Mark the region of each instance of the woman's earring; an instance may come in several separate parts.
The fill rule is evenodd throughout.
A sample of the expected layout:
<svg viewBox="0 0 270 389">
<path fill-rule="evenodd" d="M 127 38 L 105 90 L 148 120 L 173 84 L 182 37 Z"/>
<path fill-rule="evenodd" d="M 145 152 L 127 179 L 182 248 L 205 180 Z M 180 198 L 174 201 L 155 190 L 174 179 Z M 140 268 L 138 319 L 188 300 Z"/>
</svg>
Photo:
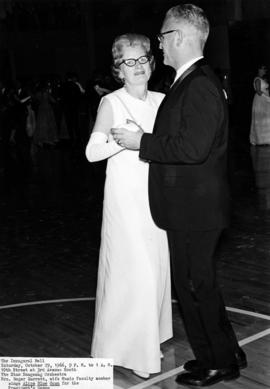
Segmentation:
<svg viewBox="0 0 270 389">
<path fill-rule="evenodd" d="M 124 85 L 125 83 L 125 79 L 124 76 L 121 80 Z"/>
</svg>

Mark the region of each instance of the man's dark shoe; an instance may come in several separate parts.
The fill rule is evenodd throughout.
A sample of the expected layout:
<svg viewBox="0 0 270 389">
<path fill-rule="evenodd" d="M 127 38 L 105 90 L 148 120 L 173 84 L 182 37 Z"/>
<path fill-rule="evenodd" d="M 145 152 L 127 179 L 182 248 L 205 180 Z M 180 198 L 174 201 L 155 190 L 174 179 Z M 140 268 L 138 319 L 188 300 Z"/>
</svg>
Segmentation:
<svg viewBox="0 0 270 389">
<path fill-rule="evenodd" d="M 247 367 L 247 360 L 246 355 L 243 350 L 239 347 L 239 348 L 235 354 L 236 362 L 239 369 L 243 369 Z M 185 363 L 183 367 L 188 372 L 195 372 L 201 369 L 202 367 L 199 361 L 197 360 L 190 360 Z"/>
<path fill-rule="evenodd" d="M 210 386 L 222 381 L 228 381 L 236 379 L 240 376 L 238 366 L 230 366 L 230 367 L 214 370 L 208 370 L 202 369 L 195 372 L 184 373 L 177 376 L 176 382 L 181 385 L 190 385 L 203 387 L 204 386 Z"/>
<path fill-rule="evenodd" d="M 189 372 L 194 372 L 198 371 L 203 368 L 202 367 L 199 361 L 195 359 L 196 360 L 190 360 L 186 362 L 183 366 L 186 371 Z"/>
</svg>

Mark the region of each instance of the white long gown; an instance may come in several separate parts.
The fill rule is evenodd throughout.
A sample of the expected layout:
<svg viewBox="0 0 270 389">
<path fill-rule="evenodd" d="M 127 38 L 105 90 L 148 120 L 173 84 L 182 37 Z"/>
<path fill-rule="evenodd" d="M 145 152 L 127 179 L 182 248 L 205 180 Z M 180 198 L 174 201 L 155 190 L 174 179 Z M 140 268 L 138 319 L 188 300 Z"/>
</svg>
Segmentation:
<svg viewBox="0 0 270 389">
<path fill-rule="evenodd" d="M 256 77 L 254 81 L 254 89 L 255 87 L 255 82 L 258 78 L 261 83 L 261 87 L 262 95 L 255 93 L 252 105 L 252 116 L 250 134 L 250 143 L 253 145 L 270 145 L 270 107 L 269 84 L 267 81 L 260 77 Z"/>
<path fill-rule="evenodd" d="M 160 372 L 160 344 L 172 337 L 171 291 L 170 276 L 169 254 L 166 233 L 155 225 L 151 217 L 148 198 L 148 163 L 139 159 L 138 151 L 124 150 L 108 159 L 104 194 L 103 215 L 96 301 L 96 308 L 94 329 L 92 342 L 91 355 L 97 358 L 113 358 L 114 364 L 123 367 L 153 373 Z M 145 131 L 152 132 L 154 122 L 158 107 L 163 97 L 159 92 L 148 92 L 146 100 L 142 101 L 131 96 L 122 88 L 106 96 L 109 100 L 113 109 L 114 127 L 120 126 L 128 119 L 135 119 Z M 119 98 L 127 105 L 128 111 Z"/>
</svg>

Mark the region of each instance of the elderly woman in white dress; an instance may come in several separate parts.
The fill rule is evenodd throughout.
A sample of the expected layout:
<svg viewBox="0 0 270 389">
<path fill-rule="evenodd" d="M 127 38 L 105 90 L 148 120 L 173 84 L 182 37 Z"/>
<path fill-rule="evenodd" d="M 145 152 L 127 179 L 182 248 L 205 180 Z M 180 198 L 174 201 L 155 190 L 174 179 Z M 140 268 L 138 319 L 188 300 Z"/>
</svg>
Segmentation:
<svg viewBox="0 0 270 389">
<path fill-rule="evenodd" d="M 250 143 L 253 145 L 270 145 L 270 105 L 269 88 L 269 84 L 265 77 L 267 72 L 266 66 L 261 66 L 258 70 L 258 74 L 255 78 L 253 84 L 255 91 L 252 107 L 252 117 L 250 133 Z"/>
<path fill-rule="evenodd" d="M 160 93 L 149 91 L 147 87 L 154 65 L 154 59 L 151 53 L 149 39 L 143 35 L 133 34 L 125 34 L 116 38 L 112 46 L 113 66 L 113 73 L 116 79 L 122 83 L 121 88 L 103 97 L 100 104 L 95 124 L 86 149 L 86 157 L 91 162 L 107 159 L 107 166 L 104 193 L 103 212 L 96 301 L 95 319 L 91 351 L 91 356 L 98 358 L 113 358 L 115 365 L 131 369 L 136 375 L 147 379 L 151 373 L 158 373 L 161 369 L 161 353 L 160 344 L 172 337 L 171 293 L 169 255 L 166 233 L 155 225 L 151 217 L 148 198 L 148 163 L 139 159 L 138 152 L 125 149 L 115 142 L 111 134 L 111 127 L 125 127 L 136 131 L 139 126 L 152 131 L 157 111 L 164 95 Z"/>
</svg>

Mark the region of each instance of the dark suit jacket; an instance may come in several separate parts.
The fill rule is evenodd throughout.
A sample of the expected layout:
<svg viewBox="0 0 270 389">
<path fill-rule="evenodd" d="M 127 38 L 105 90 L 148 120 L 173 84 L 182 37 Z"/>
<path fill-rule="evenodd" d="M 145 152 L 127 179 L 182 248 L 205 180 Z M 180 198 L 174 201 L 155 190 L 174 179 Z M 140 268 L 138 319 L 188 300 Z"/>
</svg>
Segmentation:
<svg viewBox="0 0 270 389">
<path fill-rule="evenodd" d="M 144 134 L 141 141 L 140 158 L 151 161 L 149 173 L 149 197 L 152 216 L 158 226 L 167 230 L 206 230 L 225 227 L 228 223 L 229 213 L 229 194 L 227 180 L 227 157 L 228 117 L 225 97 L 218 80 L 204 60 L 199 60 L 180 77 L 171 88 L 161 104 L 157 114 L 153 134 Z"/>
</svg>

